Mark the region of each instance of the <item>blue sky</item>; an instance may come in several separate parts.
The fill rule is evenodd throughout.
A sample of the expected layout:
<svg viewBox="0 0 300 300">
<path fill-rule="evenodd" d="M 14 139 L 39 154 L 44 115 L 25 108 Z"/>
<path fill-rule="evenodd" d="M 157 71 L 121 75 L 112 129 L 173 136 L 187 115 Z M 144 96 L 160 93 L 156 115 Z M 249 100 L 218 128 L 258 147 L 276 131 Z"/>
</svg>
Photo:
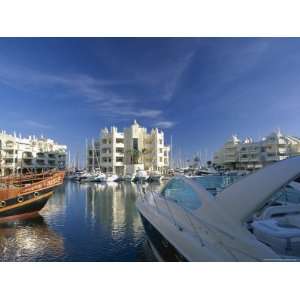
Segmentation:
<svg viewBox="0 0 300 300">
<path fill-rule="evenodd" d="M 175 154 L 180 151 L 187 156 L 202 150 L 211 153 L 219 147 L 234 133 L 242 137 L 251 136 L 258 139 L 280 127 L 282 131 L 292 135 L 300 135 L 299 115 L 300 109 L 300 39 L 276 38 L 144 38 L 70 38 L 10 39 L 0 38 L 0 97 L 1 109 L 0 128 L 10 132 L 16 131 L 24 135 L 35 134 L 43 134 L 69 146 L 72 152 L 83 151 L 86 138 L 96 137 L 101 127 L 114 125 L 122 129 L 130 124 L 135 119 L 141 124 L 147 127 L 159 127 L 165 129 L 167 141 L 173 136 Z"/>
</svg>

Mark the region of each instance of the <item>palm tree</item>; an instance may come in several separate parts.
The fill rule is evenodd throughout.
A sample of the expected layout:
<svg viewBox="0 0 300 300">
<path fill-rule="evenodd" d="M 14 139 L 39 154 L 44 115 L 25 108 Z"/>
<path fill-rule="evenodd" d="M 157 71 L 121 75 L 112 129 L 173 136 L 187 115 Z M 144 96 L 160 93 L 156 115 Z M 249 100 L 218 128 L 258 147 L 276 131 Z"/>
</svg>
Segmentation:
<svg viewBox="0 0 300 300">
<path fill-rule="evenodd" d="M 130 164 L 138 164 L 139 162 L 140 157 L 141 153 L 141 152 L 135 149 L 129 149 L 131 150 L 127 150 L 126 153 L 129 155 L 130 159 Z"/>
</svg>

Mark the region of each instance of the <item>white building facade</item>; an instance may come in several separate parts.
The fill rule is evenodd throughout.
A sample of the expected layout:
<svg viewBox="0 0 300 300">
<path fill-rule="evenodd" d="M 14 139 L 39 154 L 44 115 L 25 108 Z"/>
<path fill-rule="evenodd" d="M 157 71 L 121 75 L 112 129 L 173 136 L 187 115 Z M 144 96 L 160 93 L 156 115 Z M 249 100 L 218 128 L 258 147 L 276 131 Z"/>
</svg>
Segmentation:
<svg viewBox="0 0 300 300">
<path fill-rule="evenodd" d="M 87 152 L 87 169 L 90 170 L 101 169 L 102 172 L 107 173 L 111 173 L 119 175 L 132 174 L 137 170 L 156 171 L 163 173 L 169 168 L 169 157 L 170 147 L 165 145 L 164 132 L 156 128 L 152 130 L 148 133 L 146 128 L 142 127 L 135 121 L 132 125 L 124 130 L 124 132 L 119 132 L 117 128 L 112 126 L 110 130 L 106 128 L 101 131 L 100 137 L 96 142 L 92 142 L 88 147 Z M 95 167 L 95 156 L 98 164 Z M 96 146 L 94 145 L 98 145 L 98 151 Z"/>
<path fill-rule="evenodd" d="M 247 138 L 243 141 L 240 141 L 236 135 L 233 135 L 231 139 L 227 141 L 221 149 L 214 154 L 213 165 L 217 168 L 234 170 L 232 169 L 243 170 L 253 170 L 261 168 L 268 164 L 293 156 L 300 155 L 300 139 L 296 137 L 284 135 L 279 131 L 271 134 L 260 141 L 254 142 L 251 138 Z"/>
<path fill-rule="evenodd" d="M 57 169 L 64 170 L 66 167 L 66 156 L 67 146 L 59 144 L 50 139 L 42 137 L 38 138 L 34 136 L 31 136 L 24 138 L 15 134 L 8 134 L 4 131 L 0 131 L 0 176 L 12 175 L 33 171 L 40 172 L 44 170 Z"/>
</svg>

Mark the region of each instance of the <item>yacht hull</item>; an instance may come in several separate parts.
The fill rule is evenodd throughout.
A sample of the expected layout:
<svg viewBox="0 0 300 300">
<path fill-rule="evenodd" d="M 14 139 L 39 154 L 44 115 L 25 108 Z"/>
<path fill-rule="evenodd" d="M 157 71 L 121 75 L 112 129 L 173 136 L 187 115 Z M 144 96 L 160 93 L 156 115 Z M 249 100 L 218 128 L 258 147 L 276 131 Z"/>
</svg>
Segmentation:
<svg viewBox="0 0 300 300">
<path fill-rule="evenodd" d="M 174 262 L 184 262 L 188 261 L 158 230 L 141 214 L 140 214 L 144 228 L 150 243 L 151 247 L 154 248 L 153 251 L 156 257 L 159 261 Z"/>
</svg>

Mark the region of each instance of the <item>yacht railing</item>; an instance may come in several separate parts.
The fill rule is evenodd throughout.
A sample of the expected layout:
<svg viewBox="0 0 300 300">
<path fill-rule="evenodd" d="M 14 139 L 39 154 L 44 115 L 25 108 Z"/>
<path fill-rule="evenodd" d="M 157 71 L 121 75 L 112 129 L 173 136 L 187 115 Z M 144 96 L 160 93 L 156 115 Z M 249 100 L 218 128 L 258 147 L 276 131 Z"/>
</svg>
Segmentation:
<svg viewBox="0 0 300 300">
<path fill-rule="evenodd" d="M 236 237 L 220 228 L 208 222 L 201 219 L 193 213 L 193 212 L 182 206 L 180 207 L 191 226 L 192 231 L 189 230 L 182 225 L 179 225 L 179 222 L 176 221 L 176 217 L 172 212 L 172 210 L 168 202 L 169 200 L 161 196 L 160 199 L 163 199 L 168 211 L 170 217 L 172 221 L 176 228 L 180 231 L 185 231 L 183 230 L 190 231 L 199 241 L 201 246 L 205 248 L 206 244 L 204 240 L 199 232 L 199 228 L 201 230 L 205 230 L 207 235 L 209 232 L 213 232 L 218 235 L 220 234 L 228 238 L 233 241 L 236 240 Z M 217 241 L 220 246 L 232 256 L 234 260 L 238 261 L 238 259 L 234 253 L 232 252 L 233 250 L 251 258 L 258 261 L 259 259 L 240 249 L 236 247 L 225 244 L 221 238 L 217 238 Z M 163 213 L 158 204 L 156 198 L 158 193 L 154 191 L 150 183 L 149 193 L 150 192 L 157 211 L 160 215 Z M 138 189 L 140 196 L 141 201 L 149 201 L 145 196 L 146 192 L 145 188 L 140 184 L 138 184 Z M 197 220 L 197 224 L 194 223 L 193 219 Z"/>
</svg>

